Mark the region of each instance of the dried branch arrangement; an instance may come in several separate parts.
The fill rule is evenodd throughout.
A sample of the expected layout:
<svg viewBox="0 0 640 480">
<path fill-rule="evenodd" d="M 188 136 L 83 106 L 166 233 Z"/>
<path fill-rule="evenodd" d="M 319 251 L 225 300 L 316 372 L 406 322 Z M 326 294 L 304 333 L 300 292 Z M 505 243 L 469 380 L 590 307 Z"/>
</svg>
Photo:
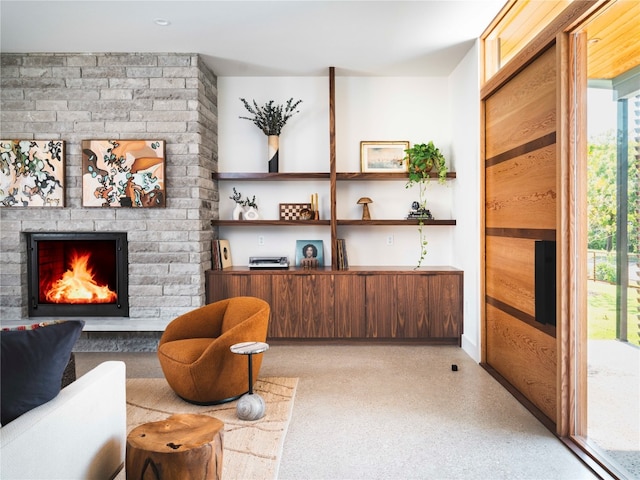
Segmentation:
<svg viewBox="0 0 640 480">
<path fill-rule="evenodd" d="M 296 113 L 300 113 L 296 108 L 303 100 L 294 101 L 291 97 L 286 103 L 286 105 L 275 105 L 272 99 L 261 107 L 253 99 L 253 107 L 245 98 L 240 98 L 246 108 L 254 117 L 246 117 L 240 116 L 241 119 L 246 119 L 251 121 L 262 130 L 265 135 L 280 135 L 282 129 L 290 118 Z"/>
</svg>

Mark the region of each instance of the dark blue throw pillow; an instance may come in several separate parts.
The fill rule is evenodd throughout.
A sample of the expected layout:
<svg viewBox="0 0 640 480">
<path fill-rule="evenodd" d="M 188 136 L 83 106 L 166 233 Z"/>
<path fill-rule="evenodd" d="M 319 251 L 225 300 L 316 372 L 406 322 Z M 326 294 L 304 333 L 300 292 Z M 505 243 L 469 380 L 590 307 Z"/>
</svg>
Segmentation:
<svg viewBox="0 0 640 480">
<path fill-rule="evenodd" d="M 72 350 L 86 322 L 79 320 L 54 322 L 0 331 L 0 352 L 1 356 L 0 395 L 1 424 L 5 425 L 26 412 L 53 399 L 60 392 L 62 375 L 70 358 Z"/>
</svg>

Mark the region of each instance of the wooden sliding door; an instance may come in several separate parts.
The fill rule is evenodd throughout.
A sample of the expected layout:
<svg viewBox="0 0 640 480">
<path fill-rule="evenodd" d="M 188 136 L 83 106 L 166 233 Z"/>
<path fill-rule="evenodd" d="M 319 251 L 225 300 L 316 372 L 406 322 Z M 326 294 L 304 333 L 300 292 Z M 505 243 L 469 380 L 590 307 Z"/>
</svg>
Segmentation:
<svg viewBox="0 0 640 480">
<path fill-rule="evenodd" d="M 484 103 L 485 145 L 485 340 L 484 357 L 486 364 L 520 392 L 552 422 L 556 423 L 556 397 L 557 354 L 554 319 L 536 319 L 535 252 L 537 241 L 555 241 L 557 197 L 556 174 L 556 105 L 558 77 L 555 45 L 551 46 L 486 98 Z"/>
</svg>

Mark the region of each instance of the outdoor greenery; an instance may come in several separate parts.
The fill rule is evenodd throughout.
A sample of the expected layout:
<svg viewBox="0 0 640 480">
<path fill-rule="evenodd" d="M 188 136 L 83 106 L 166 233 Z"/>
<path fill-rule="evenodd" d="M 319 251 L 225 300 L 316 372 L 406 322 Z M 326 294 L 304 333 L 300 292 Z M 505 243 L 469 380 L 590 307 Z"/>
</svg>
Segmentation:
<svg viewBox="0 0 640 480">
<path fill-rule="evenodd" d="M 588 250 L 595 250 L 588 259 L 591 272 L 588 287 L 588 339 L 616 339 L 616 318 L 617 314 L 616 295 L 616 256 L 615 251 L 617 227 L 616 223 L 617 207 L 617 144 L 614 130 L 589 139 L 588 148 L 588 173 L 587 186 L 588 204 L 587 208 L 588 224 Z M 627 157 L 629 162 L 628 169 L 628 231 L 630 264 L 640 251 L 640 213 L 637 207 L 640 194 L 639 164 L 635 154 L 636 144 L 629 142 Z M 632 283 L 628 288 L 628 306 L 627 341 L 640 347 L 640 326 L 637 319 L 640 313 L 640 292 Z"/>
<path fill-rule="evenodd" d="M 616 222 L 617 206 L 616 183 L 617 155 L 616 138 L 613 130 L 602 135 L 590 139 L 588 146 L 588 211 L 588 248 L 611 251 L 615 247 L 616 237 Z M 629 252 L 640 252 L 640 213 L 637 207 L 640 194 L 640 170 L 635 153 L 636 144 L 629 142 L 628 161 L 628 224 Z"/>
<path fill-rule="evenodd" d="M 616 286 L 606 283 L 594 281 L 589 281 L 588 286 L 588 338 L 592 340 L 614 340 L 616 337 Z M 640 346 L 640 328 L 636 319 L 640 308 L 640 291 L 636 288 L 628 287 L 628 309 L 627 340 L 636 346 Z"/>
</svg>

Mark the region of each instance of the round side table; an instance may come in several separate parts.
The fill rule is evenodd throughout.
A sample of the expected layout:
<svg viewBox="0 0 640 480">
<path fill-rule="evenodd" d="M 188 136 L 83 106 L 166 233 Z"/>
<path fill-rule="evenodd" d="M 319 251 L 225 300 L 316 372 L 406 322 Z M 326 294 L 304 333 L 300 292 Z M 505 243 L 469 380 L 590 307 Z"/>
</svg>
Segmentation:
<svg viewBox="0 0 640 480">
<path fill-rule="evenodd" d="M 269 344 L 262 342 L 243 342 L 231 346 L 230 349 L 232 353 L 248 356 L 248 393 L 242 396 L 238 401 L 236 410 L 238 418 L 245 420 L 257 420 L 263 417 L 266 409 L 264 400 L 260 395 L 253 392 L 253 374 L 252 359 L 253 355 L 265 352 L 269 349 Z"/>
</svg>

